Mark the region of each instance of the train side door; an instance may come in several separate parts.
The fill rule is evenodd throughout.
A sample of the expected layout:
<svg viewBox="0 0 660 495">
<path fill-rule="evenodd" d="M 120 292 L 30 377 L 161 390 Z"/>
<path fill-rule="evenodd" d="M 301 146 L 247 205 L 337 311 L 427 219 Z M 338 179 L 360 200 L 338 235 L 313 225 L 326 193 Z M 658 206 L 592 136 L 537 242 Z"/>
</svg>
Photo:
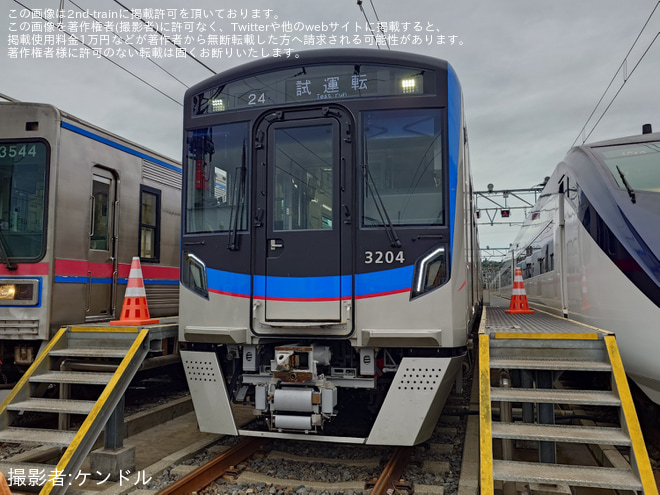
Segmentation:
<svg viewBox="0 0 660 495">
<path fill-rule="evenodd" d="M 350 126 L 340 111 L 330 115 L 319 111 L 294 112 L 269 122 L 267 116 L 256 132 L 265 141 L 257 157 L 257 171 L 262 197 L 257 200 L 262 202 L 264 214 L 262 232 L 259 236 L 257 257 L 263 257 L 264 286 L 255 288 L 255 294 L 263 290 L 265 323 L 275 326 L 289 322 L 299 326 L 303 321 L 308 326 L 346 323 L 346 301 L 352 299 L 351 254 L 350 196 L 346 188 L 347 159 L 350 163 L 350 139 L 341 139 L 349 133 Z"/>
<path fill-rule="evenodd" d="M 88 264 L 87 274 L 88 280 L 86 320 L 90 321 L 106 319 L 113 317 L 113 301 L 117 282 L 116 269 L 116 249 L 115 228 L 116 210 L 118 205 L 116 176 L 110 171 L 99 167 L 94 167 L 92 177 L 92 186 L 90 196 L 90 214 Z"/>
</svg>

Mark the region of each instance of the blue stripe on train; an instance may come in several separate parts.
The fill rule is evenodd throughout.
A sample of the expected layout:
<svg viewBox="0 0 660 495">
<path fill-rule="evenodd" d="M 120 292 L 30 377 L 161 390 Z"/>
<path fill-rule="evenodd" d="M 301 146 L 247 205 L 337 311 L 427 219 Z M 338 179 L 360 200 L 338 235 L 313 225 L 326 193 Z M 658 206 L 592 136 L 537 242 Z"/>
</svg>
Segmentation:
<svg viewBox="0 0 660 495">
<path fill-rule="evenodd" d="M 95 133 L 77 126 L 65 121 L 61 121 L 61 127 L 102 143 L 119 150 L 154 163 L 171 170 L 182 174 L 182 169 L 157 158 L 151 155 L 146 154 L 99 135 Z"/>
<path fill-rule="evenodd" d="M 254 276 L 254 298 L 266 298 L 266 284 L 268 284 L 268 299 L 305 300 L 345 299 L 352 297 L 351 276 L 305 277 L 276 277 Z M 413 265 L 399 268 L 370 273 L 355 275 L 355 297 L 366 297 L 405 291 L 410 289 L 414 269 Z M 250 297 L 251 291 L 251 275 L 242 274 L 211 269 L 207 269 L 208 287 L 212 291 L 243 297 Z"/>
<path fill-rule="evenodd" d="M 457 197 L 458 164 L 460 153 L 460 139 L 462 112 L 462 104 L 461 87 L 454 69 L 447 63 L 448 113 L 448 152 L 449 162 L 448 166 L 449 178 L 449 216 L 450 222 L 449 226 L 450 244 L 450 265 L 453 252 L 453 244 Z"/>
</svg>

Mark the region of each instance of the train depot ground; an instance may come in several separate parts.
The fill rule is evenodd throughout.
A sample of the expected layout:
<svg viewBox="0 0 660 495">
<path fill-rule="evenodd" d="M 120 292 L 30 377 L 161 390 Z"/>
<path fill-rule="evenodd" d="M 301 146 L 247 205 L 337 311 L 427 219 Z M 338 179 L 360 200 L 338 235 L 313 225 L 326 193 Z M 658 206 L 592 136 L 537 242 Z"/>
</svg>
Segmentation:
<svg viewBox="0 0 660 495">
<path fill-rule="evenodd" d="M 473 412 L 468 421 L 458 495 L 526 493 L 540 495 L 571 493 L 578 495 L 594 495 L 614 492 L 605 488 L 581 487 L 581 480 L 576 481 L 572 492 L 564 484 L 552 482 L 550 478 L 536 484 L 524 480 L 530 467 L 536 474 L 549 472 L 538 460 L 545 456 L 554 455 L 557 463 L 610 466 L 610 470 L 622 480 L 630 477 L 630 469 L 626 465 L 631 457 L 644 462 L 646 450 L 641 454 L 625 455 L 626 449 L 597 443 L 585 444 L 578 442 L 576 438 L 562 442 L 553 442 L 519 439 L 524 433 L 507 434 L 500 431 L 506 412 L 506 401 L 494 401 L 503 392 L 497 366 L 498 360 L 509 359 L 493 348 L 484 354 L 491 365 L 490 392 L 495 396 L 488 404 L 488 417 L 499 417 L 500 421 L 491 421 L 490 427 L 485 426 L 483 391 L 476 380 L 473 384 L 469 409 Z M 145 481 L 160 476 L 167 467 L 180 463 L 217 442 L 221 436 L 199 432 L 190 397 L 186 396 L 148 411 L 138 413 L 126 418 L 126 437 L 123 441 L 123 448 L 135 451 L 135 466 L 131 473 L 115 481 L 88 478 L 75 481 L 67 492 L 76 495 L 101 492 L 110 495 L 119 495 L 131 492 L 145 495 L 157 492 L 147 490 Z M 597 333 L 596 330 L 539 312 L 532 315 L 507 315 L 504 311 L 509 305 L 509 301 L 492 296 L 486 308 L 486 316 L 482 320 L 481 335 L 487 334 L 492 339 L 505 342 L 521 333 L 544 334 L 543 347 L 555 347 L 556 341 L 551 334 L 570 334 L 579 335 Z M 658 493 L 650 466 L 643 465 L 639 471 L 639 486 L 632 490 L 641 493 Z M 10 462 L 26 463 L 47 455 L 48 446 L 13 457 Z M 252 411 L 245 409 L 236 414 L 245 425 L 253 419 Z M 91 473 L 93 469 L 88 457 L 79 469 L 80 473 Z M 181 465 L 174 471 L 184 476 L 192 468 Z M 575 435 L 579 436 L 579 427 L 588 426 L 588 420 L 574 426 Z M 478 379 L 483 372 L 483 368 L 475 368 L 474 378 Z M 526 414 L 515 407 L 509 414 Z M 490 429 L 492 435 L 488 438 L 479 434 Z M 511 470 L 507 467 L 514 462 L 523 462 Z M 585 470 L 583 483 L 592 475 Z M 479 359 L 483 360 L 484 350 L 479 349 Z M 103 447 L 103 442 L 97 441 L 96 448 Z M 511 425 L 521 421 L 514 417 Z M 629 443 L 640 442 L 638 437 Z M 577 408 L 569 414 L 577 414 Z M 560 425 L 547 425 L 552 428 Z"/>
</svg>

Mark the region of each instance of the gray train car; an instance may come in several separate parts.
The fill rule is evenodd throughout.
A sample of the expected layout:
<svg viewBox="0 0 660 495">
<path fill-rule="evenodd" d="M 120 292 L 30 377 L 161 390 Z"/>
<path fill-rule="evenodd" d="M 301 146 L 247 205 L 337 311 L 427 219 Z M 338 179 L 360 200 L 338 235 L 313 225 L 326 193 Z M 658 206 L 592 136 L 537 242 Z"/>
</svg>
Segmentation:
<svg viewBox="0 0 660 495">
<path fill-rule="evenodd" d="M 41 346 L 60 325 L 115 320 L 121 308 L 132 256 L 140 256 L 150 312 L 154 316 L 177 315 L 178 301 L 181 168 L 179 163 L 45 104 L 12 102 L 0 104 L 0 358 L 4 375 L 11 376 L 31 363 Z"/>
<path fill-rule="evenodd" d="M 512 264 L 521 269 L 529 304 L 615 333 L 627 374 L 655 404 L 660 404 L 660 361 L 656 358 L 660 338 L 656 330 L 660 317 L 660 152 L 660 133 L 650 133 L 588 144 L 573 148 L 554 171 L 515 240 L 513 258 L 501 271 L 496 281 L 502 294 L 509 295 L 512 282 Z"/>
</svg>

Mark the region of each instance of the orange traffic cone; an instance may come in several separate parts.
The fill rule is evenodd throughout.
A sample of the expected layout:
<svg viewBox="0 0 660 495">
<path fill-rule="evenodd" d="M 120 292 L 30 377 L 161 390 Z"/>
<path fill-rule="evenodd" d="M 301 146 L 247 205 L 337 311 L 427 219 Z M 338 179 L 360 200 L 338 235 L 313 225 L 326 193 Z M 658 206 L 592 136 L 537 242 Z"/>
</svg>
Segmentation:
<svg viewBox="0 0 660 495">
<path fill-rule="evenodd" d="M 109 321 L 110 325 L 142 325 L 159 323 L 159 319 L 151 319 L 149 313 L 147 303 L 143 277 L 139 257 L 133 257 L 122 309 L 119 320 Z"/>
<path fill-rule="evenodd" d="M 5 477 L 4 478 L 4 473 L 0 472 L 0 495 L 11 495 L 11 492 Z"/>
<path fill-rule="evenodd" d="M 505 313 L 512 314 L 533 314 L 535 311 L 530 309 L 528 303 L 522 276 L 522 272 L 520 268 L 516 268 L 514 278 L 512 293 L 509 310 L 506 310 Z"/>
</svg>

